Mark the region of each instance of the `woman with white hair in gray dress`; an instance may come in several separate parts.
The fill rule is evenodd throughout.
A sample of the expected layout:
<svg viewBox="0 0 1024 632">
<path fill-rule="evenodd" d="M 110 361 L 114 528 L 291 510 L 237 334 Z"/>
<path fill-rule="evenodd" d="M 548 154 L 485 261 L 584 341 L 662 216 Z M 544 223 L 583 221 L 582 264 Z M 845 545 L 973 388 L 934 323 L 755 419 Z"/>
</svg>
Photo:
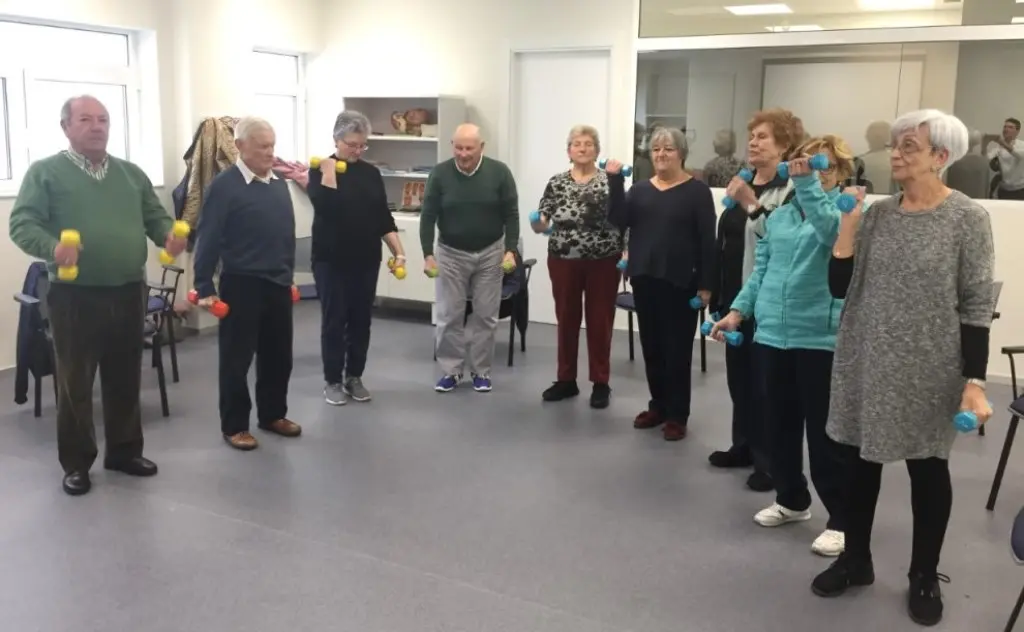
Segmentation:
<svg viewBox="0 0 1024 632">
<path fill-rule="evenodd" d="M 982 424 L 992 415 L 985 393 L 990 327 L 993 314 L 993 239 L 989 215 L 981 205 L 944 184 L 941 176 L 949 165 L 966 155 L 969 132 L 958 118 L 932 109 L 906 113 L 893 124 L 892 176 L 902 192 L 843 216 L 830 263 L 829 282 L 833 296 L 846 299 L 835 350 L 828 434 L 850 451 L 846 549 L 830 567 L 815 578 L 811 590 L 822 597 L 838 596 L 851 586 L 870 585 L 874 580 L 870 541 L 883 464 L 905 460 L 910 477 L 913 532 L 907 607 L 911 619 L 923 626 L 941 621 L 943 606 L 938 582 L 949 580 L 938 572 L 939 559 L 951 511 L 952 492 L 948 459 L 957 432 L 952 420 L 959 411 L 971 411 Z"/>
</svg>

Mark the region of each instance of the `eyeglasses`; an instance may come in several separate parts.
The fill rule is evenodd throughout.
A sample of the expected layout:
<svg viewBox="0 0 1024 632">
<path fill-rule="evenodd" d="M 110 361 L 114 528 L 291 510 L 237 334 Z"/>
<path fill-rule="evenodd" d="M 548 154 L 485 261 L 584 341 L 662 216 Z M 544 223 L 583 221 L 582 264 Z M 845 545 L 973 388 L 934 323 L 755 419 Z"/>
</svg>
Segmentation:
<svg viewBox="0 0 1024 632">
<path fill-rule="evenodd" d="M 362 143 L 341 141 L 345 146 L 352 150 L 357 151 L 365 151 L 369 149 L 369 147 L 366 143 Z"/>
<path fill-rule="evenodd" d="M 898 151 L 903 155 L 913 155 L 926 150 L 931 151 L 932 147 L 922 147 L 912 140 L 908 139 L 894 145 L 893 149 Z"/>
</svg>

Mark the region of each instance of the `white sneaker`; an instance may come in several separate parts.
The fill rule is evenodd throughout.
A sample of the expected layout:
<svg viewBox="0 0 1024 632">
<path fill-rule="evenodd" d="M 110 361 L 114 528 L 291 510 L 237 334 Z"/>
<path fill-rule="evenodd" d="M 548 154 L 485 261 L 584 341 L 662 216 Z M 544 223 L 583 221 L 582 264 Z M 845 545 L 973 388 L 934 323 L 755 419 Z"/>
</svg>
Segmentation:
<svg viewBox="0 0 1024 632">
<path fill-rule="evenodd" d="M 845 536 L 844 532 L 827 529 L 817 537 L 812 544 L 811 549 L 813 553 L 826 557 L 837 557 L 845 550 Z"/>
<path fill-rule="evenodd" d="M 790 523 L 806 521 L 811 518 L 811 514 L 810 510 L 798 511 L 793 511 L 782 506 L 777 503 L 773 503 L 772 505 L 758 512 L 754 517 L 755 522 L 764 527 L 775 527 Z"/>
</svg>

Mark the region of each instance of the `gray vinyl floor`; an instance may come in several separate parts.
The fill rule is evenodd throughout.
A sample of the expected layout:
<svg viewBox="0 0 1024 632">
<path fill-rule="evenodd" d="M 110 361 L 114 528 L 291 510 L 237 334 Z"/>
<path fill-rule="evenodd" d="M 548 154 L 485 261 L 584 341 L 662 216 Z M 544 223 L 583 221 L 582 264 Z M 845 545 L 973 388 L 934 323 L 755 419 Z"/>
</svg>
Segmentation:
<svg viewBox="0 0 1024 632">
<path fill-rule="evenodd" d="M 613 364 L 613 405 L 606 411 L 591 411 L 585 399 L 543 406 L 538 397 L 554 374 L 554 329 L 532 324 L 525 356 L 517 352 L 515 368 L 504 367 L 506 324 L 500 329 L 493 393 L 434 394 L 430 325 L 406 320 L 376 319 L 366 382 L 377 398 L 370 404 L 331 408 L 322 402 L 316 303 L 298 306 L 291 417 L 305 426 L 298 441 L 261 436 L 262 448 L 249 454 L 230 450 L 218 436 L 215 336 L 189 340 L 181 346 L 182 382 L 170 386 L 172 417 L 159 415 L 155 372 L 144 368 L 147 453 L 162 468 L 156 479 L 136 480 L 95 469 L 93 493 L 72 499 L 61 493 L 50 396 L 40 420 L 8 398 L 0 410 L 0 630 L 7 632 L 324 632 L 592 632 L 621 631 L 680 632 L 914 630 L 902 605 L 911 533 L 907 476 L 902 466 L 888 468 L 874 535 L 877 584 L 856 594 L 827 602 L 811 595 L 808 581 L 828 563 L 808 551 L 824 520 L 770 530 L 756 526 L 751 516 L 772 498 L 743 488 L 744 473 L 712 471 L 705 457 L 727 441 L 729 407 L 721 346 L 710 345 L 708 373 L 695 373 L 691 435 L 679 445 L 662 442 L 660 433 L 633 431 L 630 420 L 646 403 L 642 364 L 628 362 L 626 334 L 617 334 Z M 1012 518 L 1024 500 L 1024 454 L 1015 454 L 995 513 L 983 507 L 1006 427 L 1006 415 L 999 414 L 987 436 L 960 439 L 953 460 L 955 504 L 941 570 L 948 574 L 944 630 L 1001 631 L 1024 579 L 1009 557 L 1007 535 Z M 993 393 L 998 410 L 1005 408 L 1008 392 Z M 10 395 L 14 376 L 5 374 L 0 384 Z"/>
</svg>

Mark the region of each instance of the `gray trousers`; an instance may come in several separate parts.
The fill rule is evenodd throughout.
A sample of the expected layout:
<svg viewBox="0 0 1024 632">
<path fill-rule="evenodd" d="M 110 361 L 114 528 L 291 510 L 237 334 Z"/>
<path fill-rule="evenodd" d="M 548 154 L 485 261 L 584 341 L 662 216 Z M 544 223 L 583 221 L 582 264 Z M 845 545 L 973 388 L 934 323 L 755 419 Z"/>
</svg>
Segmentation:
<svg viewBox="0 0 1024 632">
<path fill-rule="evenodd" d="M 486 376 L 491 369 L 504 275 L 501 266 L 504 255 L 503 241 L 499 241 L 478 252 L 465 252 L 439 244 L 436 251 L 439 275 L 436 290 L 436 352 L 438 364 L 445 375 L 462 375 L 466 369 L 473 373 Z M 465 315 L 467 299 L 472 301 L 472 312 L 467 320 Z M 468 366 L 466 360 L 467 348 L 469 353 Z"/>
</svg>

